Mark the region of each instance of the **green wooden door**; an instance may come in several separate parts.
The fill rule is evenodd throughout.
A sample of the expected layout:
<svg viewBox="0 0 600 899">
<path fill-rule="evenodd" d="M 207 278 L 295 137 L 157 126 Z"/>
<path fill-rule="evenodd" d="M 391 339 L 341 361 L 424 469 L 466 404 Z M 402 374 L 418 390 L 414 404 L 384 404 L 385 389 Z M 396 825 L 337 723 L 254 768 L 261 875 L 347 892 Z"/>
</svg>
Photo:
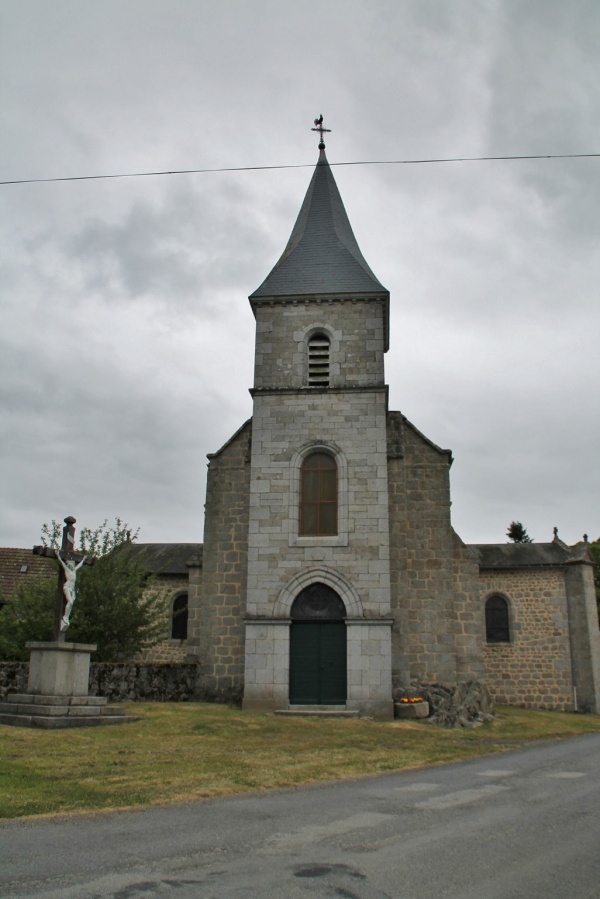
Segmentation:
<svg viewBox="0 0 600 899">
<path fill-rule="evenodd" d="M 342 704 L 346 702 L 347 688 L 346 665 L 346 626 L 344 621 L 293 621 L 291 625 L 290 640 L 290 703 L 311 705 L 318 704 Z"/>
</svg>

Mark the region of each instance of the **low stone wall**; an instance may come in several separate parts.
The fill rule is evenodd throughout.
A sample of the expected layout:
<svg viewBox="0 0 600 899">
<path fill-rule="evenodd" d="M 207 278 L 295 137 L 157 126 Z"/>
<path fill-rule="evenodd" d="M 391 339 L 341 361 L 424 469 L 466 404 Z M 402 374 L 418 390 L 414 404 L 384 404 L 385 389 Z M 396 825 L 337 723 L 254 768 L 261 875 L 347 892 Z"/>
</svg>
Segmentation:
<svg viewBox="0 0 600 899">
<path fill-rule="evenodd" d="M 89 694 L 93 696 L 104 696 L 112 702 L 147 701 L 172 702 L 193 701 L 225 701 L 235 703 L 240 699 L 236 695 L 218 696 L 203 687 L 198 677 L 198 666 L 194 664 L 150 664 L 129 662 L 125 663 L 92 663 L 90 667 Z M 0 662 L 0 701 L 5 699 L 8 693 L 27 692 L 29 664 L 25 662 Z"/>
<path fill-rule="evenodd" d="M 8 693 L 14 693 L 25 692 L 27 688 L 29 668 L 29 663 L 25 662 L 0 662 L 0 701 L 5 699 Z"/>
<path fill-rule="evenodd" d="M 140 701 L 151 701 L 174 702 L 205 699 L 198 695 L 196 684 L 197 672 L 197 664 L 155 664 L 133 663 L 93 663 L 90 667 L 90 682 L 89 689 L 90 695 L 106 696 L 111 702 Z"/>
</svg>

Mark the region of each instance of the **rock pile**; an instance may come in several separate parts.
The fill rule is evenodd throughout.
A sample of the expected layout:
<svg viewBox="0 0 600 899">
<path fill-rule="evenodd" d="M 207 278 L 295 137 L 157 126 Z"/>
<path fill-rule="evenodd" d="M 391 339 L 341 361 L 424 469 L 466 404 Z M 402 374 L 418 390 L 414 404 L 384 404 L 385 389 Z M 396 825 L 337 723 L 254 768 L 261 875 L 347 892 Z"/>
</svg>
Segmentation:
<svg viewBox="0 0 600 899">
<path fill-rule="evenodd" d="M 427 722 L 449 727 L 473 727 L 494 719 L 493 702 L 485 682 L 481 681 L 472 681 L 453 684 L 431 684 L 413 685 L 409 688 L 394 690 L 394 701 L 399 702 L 402 697 L 421 697 L 429 703 L 430 712 Z"/>
</svg>

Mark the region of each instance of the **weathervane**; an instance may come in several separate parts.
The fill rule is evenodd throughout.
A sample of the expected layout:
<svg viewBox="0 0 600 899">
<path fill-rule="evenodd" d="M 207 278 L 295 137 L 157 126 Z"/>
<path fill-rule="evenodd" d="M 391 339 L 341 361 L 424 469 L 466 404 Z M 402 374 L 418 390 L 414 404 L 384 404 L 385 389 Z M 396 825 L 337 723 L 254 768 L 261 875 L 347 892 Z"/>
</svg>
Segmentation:
<svg viewBox="0 0 600 899">
<path fill-rule="evenodd" d="M 310 129 L 320 134 L 319 150 L 325 150 L 325 144 L 323 138 L 324 133 L 330 133 L 332 129 L 328 129 L 323 126 L 323 114 L 321 114 L 320 117 L 314 120 L 314 125 L 317 126 Z"/>
</svg>

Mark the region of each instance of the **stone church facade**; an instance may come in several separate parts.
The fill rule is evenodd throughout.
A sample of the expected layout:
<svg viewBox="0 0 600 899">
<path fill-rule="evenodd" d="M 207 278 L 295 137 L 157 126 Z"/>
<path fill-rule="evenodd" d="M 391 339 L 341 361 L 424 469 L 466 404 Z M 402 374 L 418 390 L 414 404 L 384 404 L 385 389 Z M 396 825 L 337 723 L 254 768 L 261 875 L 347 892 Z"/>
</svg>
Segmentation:
<svg viewBox="0 0 600 899">
<path fill-rule="evenodd" d="M 242 698 L 244 708 L 266 711 L 311 706 L 344 708 L 377 718 L 391 718 L 397 691 L 486 679 L 496 700 L 535 707 L 600 712 L 600 645 L 591 562 L 585 543 L 570 548 L 557 539 L 549 544 L 466 546 L 454 532 L 450 518 L 450 451 L 434 444 L 399 412 L 389 410 L 383 363 L 389 340 L 389 293 L 376 278 L 359 249 L 321 143 L 319 159 L 288 244 L 276 266 L 249 299 L 256 321 L 253 415 L 209 461 L 203 552 L 189 563 L 187 660 L 197 662 L 203 692 L 216 698 Z"/>
</svg>

